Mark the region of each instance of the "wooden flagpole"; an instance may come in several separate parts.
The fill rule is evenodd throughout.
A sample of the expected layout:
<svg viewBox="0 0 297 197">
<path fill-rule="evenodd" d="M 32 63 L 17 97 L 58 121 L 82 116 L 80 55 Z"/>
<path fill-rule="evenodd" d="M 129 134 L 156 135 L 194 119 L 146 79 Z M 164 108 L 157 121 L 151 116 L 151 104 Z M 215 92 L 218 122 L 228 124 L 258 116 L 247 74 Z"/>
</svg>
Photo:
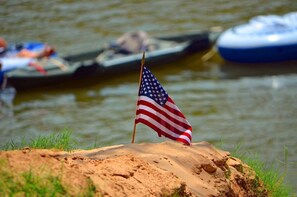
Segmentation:
<svg viewBox="0 0 297 197">
<path fill-rule="evenodd" d="M 145 51 L 143 51 L 143 54 L 141 62 L 141 66 L 139 80 L 139 82 L 138 91 L 140 88 L 142 78 L 143 68 L 145 61 Z M 135 124 L 136 116 L 137 116 L 136 113 L 135 111 L 135 113 L 134 126 L 132 138 L 132 144 L 134 143 L 136 131 L 136 122 Z M 138 100 L 137 98 L 136 105 L 136 110 L 137 112 L 137 104 Z"/>
</svg>

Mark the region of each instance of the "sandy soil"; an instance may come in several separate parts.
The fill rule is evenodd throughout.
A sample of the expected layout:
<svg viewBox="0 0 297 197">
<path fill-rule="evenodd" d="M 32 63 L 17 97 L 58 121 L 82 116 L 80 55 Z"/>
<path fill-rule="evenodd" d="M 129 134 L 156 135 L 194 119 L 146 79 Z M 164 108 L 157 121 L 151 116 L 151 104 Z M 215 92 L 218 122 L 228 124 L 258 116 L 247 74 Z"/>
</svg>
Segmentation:
<svg viewBox="0 0 297 197">
<path fill-rule="evenodd" d="M 49 173 L 62 177 L 62 183 L 66 185 L 70 194 L 75 195 L 82 192 L 87 186 L 88 181 L 91 180 L 96 187 L 96 196 L 170 196 L 177 192 L 179 196 L 257 196 L 256 193 L 257 188 L 253 186 L 256 180 L 253 171 L 246 165 L 236 158 L 231 157 L 229 153 L 218 149 L 206 142 L 193 143 L 190 147 L 177 142 L 167 141 L 162 143 L 151 143 L 120 145 L 90 150 L 79 150 L 68 152 L 53 150 L 32 150 L 26 147 L 24 150 L 6 151 L 0 151 L 0 159 L 6 159 L 10 169 L 17 174 L 26 171 L 31 170 L 39 174 Z"/>
</svg>

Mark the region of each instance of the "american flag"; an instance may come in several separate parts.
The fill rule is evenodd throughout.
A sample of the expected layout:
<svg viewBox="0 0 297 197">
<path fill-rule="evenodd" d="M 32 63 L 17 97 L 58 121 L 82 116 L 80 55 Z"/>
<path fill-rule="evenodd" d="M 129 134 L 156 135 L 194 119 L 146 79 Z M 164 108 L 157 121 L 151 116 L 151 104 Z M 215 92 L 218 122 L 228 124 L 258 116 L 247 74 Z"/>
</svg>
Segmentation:
<svg viewBox="0 0 297 197">
<path fill-rule="evenodd" d="M 181 142 L 187 145 L 191 145 L 192 135 L 192 128 L 186 118 L 178 108 L 173 101 L 169 96 L 165 90 L 154 76 L 146 67 L 143 67 L 142 77 L 139 89 L 137 105 L 136 113 L 135 124 L 142 123 L 146 125 L 154 130 L 158 133 L 159 137 L 164 136 L 173 140 Z"/>
</svg>

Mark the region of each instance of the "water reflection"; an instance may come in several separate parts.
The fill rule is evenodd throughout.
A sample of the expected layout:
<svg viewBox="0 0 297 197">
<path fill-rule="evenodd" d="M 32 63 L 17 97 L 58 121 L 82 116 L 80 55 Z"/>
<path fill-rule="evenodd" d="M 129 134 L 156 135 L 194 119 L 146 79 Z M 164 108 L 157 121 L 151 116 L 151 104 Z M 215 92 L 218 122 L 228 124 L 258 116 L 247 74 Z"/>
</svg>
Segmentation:
<svg viewBox="0 0 297 197">
<path fill-rule="evenodd" d="M 13 101 L 15 97 L 16 93 L 16 90 L 12 87 L 8 87 L 0 90 L 0 120 L 7 117 L 12 117 L 13 115 Z"/>
<path fill-rule="evenodd" d="M 289 61 L 285 62 L 269 63 L 250 64 L 244 63 L 235 63 L 222 61 L 219 65 L 219 68 L 222 73 L 224 73 L 224 76 L 228 78 L 235 78 L 247 76 L 263 76 L 282 75 L 294 73 L 297 73 L 297 61 Z"/>
</svg>

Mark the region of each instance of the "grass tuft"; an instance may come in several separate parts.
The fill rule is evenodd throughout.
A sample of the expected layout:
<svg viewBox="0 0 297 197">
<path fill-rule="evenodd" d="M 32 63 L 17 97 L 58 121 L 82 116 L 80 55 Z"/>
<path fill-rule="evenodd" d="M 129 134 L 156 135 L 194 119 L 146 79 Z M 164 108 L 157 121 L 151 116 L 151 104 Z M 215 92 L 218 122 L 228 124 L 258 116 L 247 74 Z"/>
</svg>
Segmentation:
<svg viewBox="0 0 297 197">
<path fill-rule="evenodd" d="M 0 178 L 1 176 L 0 183 L 0 196 L 63 196 L 67 193 L 63 185 L 62 185 L 60 177 L 50 175 L 42 177 L 38 176 L 32 172 L 32 170 L 23 173 L 19 176 L 12 173 L 8 167 L 6 160 L 1 160 L 0 165 Z"/>
<path fill-rule="evenodd" d="M 35 139 L 31 139 L 30 143 L 29 141 L 28 143 L 24 138 L 20 143 L 16 143 L 12 140 L 5 144 L 1 149 L 8 150 L 22 149 L 24 147 L 29 147 L 35 149 L 56 149 L 69 151 L 74 149 L 76 144 L 78 143 L 71 138 L 72 132 L 73 131 L 66 130 L 66 129 L 61 132 L 57 134 L 52 134 L 48 136 L 40 136 Z"/>
<path fill-rule="evenodd" d="M 44 196 L 46 195 L 51 196 L 55 196 L 59 194 L 64 195 L 66 194 L 66 189 L 62 186 L 60 178 L 55 176 L 50 175 L 46 177 L 40 177 L 36 175 L 33 174 L 31 170 L 27 171 L 29 172 L 24 172 L 23 175 L 23 183 L 22 190 L 18 191 L 20 192 L 24 192 L 26 195 L 29 194 L 33 196 Z"/>
<path fill-rule="evenodd" d="M 268 191 L 269 192 L 269 196 L 274 197 L 290 197 L 294 196 L 293 194 L 293 190 L 290 186 L 286 185 L 285 185 L 284 181 L 285 173 L 283 173 L 278 169 L 275 167 L 271 167 L 261 161 L 261 159 L 256 155 L 251 154 L 246 152 L 244 154 L 240 149 L 240 145 L 238 145 L 235 149 L 232 154 L 233 156 L 238 158 L 243 161 L 255 171 L 256 175 L 256 177 L 253 183 L 255 189 L 259 187 L 260 185 L 260 181 L 261 179 L 265 187 Z M 260 193 L 264 191 L 258 191 Z"/>
<path fill-rule="evenodd" d="M 181 186 L 175 189 L 170 193 L 168 195 L 168 190 L 166 193 L 164 190 L 164 193 L 160 195 L 162 196 L 160 197 L 185 197 L 192 196 L 186 192 L 186 184 L 182 183 Z"/>
<path fill-rule="evenodd" d="M 0 162 L 0 196 L 71 196 L 69 189 L 63 185 L 60 176 L 54 176 L 50 174 L 46 175 L 39 175 L 33 172 L 31 169 L 20 174 L 13 173 L 9 167 L 7 160 L 1 159 Z M 77 194 L 77 196 L 85 196 L 90 197 L 95 196 L 96 192 L 96 188 L 92 180 L 89 178 L 87 181 L 87 188 L 81 194 Z"/>
<path fill-rule="evenodd" d="M 88 181 L 87 185 L 88 184 L 87 190 L 85 194 L 84 195 L 84 196 L 91 197 L 95 195 L 96 191 L 96 187 L 93 182 L 89 177 L 87 181 Z"/>
<path fill-rule="evenodd" d="M 40 136 L 36 139 L 31 141 L 31 142 L 29 145 L 29 147 L 36 149 L 52 149 L 67 150 L 67 151 L 72 149 L 74 144 L 75 143 L 71 140 L 71 136 L 72 132 L 67 130 L 65 130 L 60 133 L 56 134 L 53 134 L 49 136 Z"/>
<path fill-rule="evenodd" d="M 285 174 L 281 173 L 280 170 L 279 170 L 274 167 L 268 167 L 265 163 L 261 162 L 259 158 L 255 156 L 255 158 L 247 157 L 243 158 L 243 161 L 251 167 L 255 172 L 258 177 L 262 180 L 265 187 L 269 192 L 270 196 L 275 197 L 290 197 L 293 195 L 292 188 L 284 184 L 284 180 Z M 255 187 L 259 184 L 255 183 Z"/>
</svg>

